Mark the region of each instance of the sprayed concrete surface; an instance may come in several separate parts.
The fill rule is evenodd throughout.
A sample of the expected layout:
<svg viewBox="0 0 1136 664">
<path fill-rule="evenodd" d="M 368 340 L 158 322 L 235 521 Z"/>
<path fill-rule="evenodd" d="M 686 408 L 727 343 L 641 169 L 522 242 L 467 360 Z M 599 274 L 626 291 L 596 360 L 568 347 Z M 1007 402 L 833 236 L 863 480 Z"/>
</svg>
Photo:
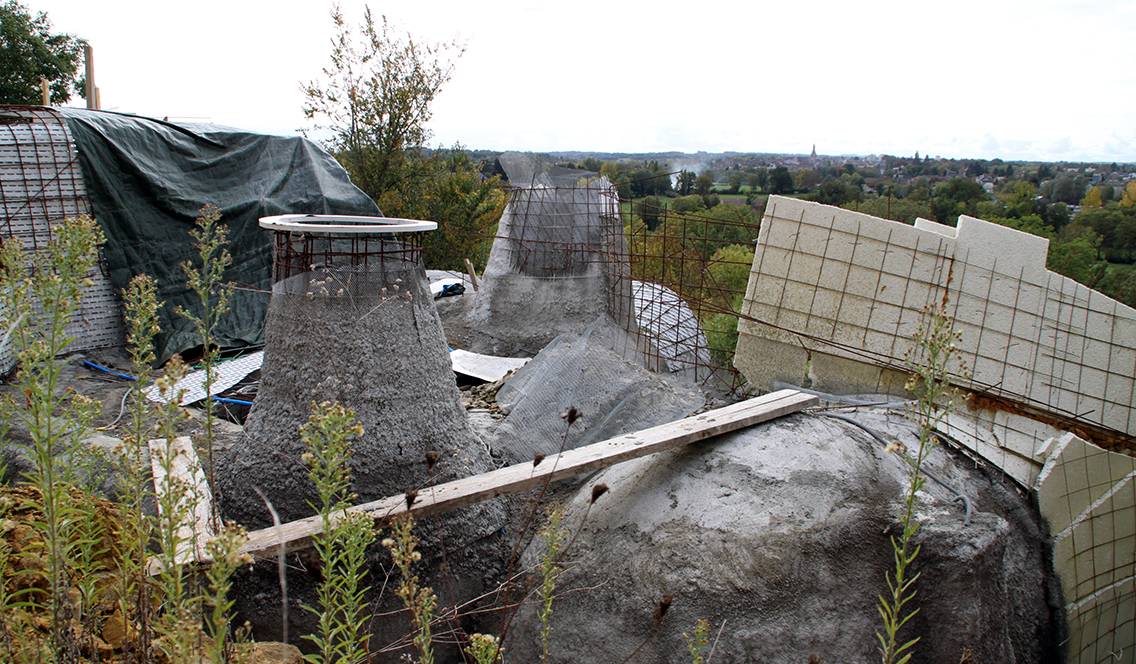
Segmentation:
<svg viewBox="0 0 1136 664">
<path fill-rule="evenodd" d="M 508 380 L 497 394 L 498 405 L 508 414 L 495 433 L 494 447 L 509 464 L 532 460 L 536 454 L 550 455 L 564 449 L 570 449 L 682 418 L 695 412 L 705 404 L 705 398 L 696 386 L 665 374 L 654 373 L 624 357 L 635 356 L 633 343 L 623 331 L 615 327 L 605 315 L 595 320 L 580 334 L 561 334 Z M 582 416 L 565 435 L 566 425 L 559 415 L 571 407 L 576 407 Z"/>
<path fill-rule="evenodd" d="M 852 425 L 812 415 L 797 415 L 664 455 L 636 460 L 605 470 L 583 486 L 566 507 L 565 527 L 580 534 L 566 555 L 553 618 L 551 657 L 555 662 L 622 661 L 641 646 L 634 662 L 690 662 L 681 634 L 691 632 L 698 618 L 710 620 L 713 634 L 726 623 L 713 659 L 724 662 L 807 662 L 813 654 L 825 662 L 865 662 L 877 659 L 875 602 L 892 559 L 886 534 L 895 527 L 908 470 L 900 459 Z M 991 477 L 937 449 L 930 462 L 931 471 L 970 498 L 973 508 L 968 525 L 953 493 L 929 480 L 921 497 L 920 615 L 910 623 L 909 635 L 922 634 L 918 661 L 956 664 L 967 647 L 976 662 L 1044 662 L 1055 649 L 1041 536 L 1034 512 L 1000 479 Z M 514 625 L 508 652 L 519 661 L 537 661 L 540 651 L 536 601 L 529 600 Z M 909 427 L 896 417 L 855 415 L 867 425 L 898 435 L 908 446 L 916 443 Z M 651 618 L 658 601 L 665 594 L 673 595 L 673 606 L 660 624 Z M 525 562 L 535 565 L 544 546 L 537 538 L 525 553 Z M 603 482 L 611 490 L 589 509 L 592 485 Z"/>
</svg>

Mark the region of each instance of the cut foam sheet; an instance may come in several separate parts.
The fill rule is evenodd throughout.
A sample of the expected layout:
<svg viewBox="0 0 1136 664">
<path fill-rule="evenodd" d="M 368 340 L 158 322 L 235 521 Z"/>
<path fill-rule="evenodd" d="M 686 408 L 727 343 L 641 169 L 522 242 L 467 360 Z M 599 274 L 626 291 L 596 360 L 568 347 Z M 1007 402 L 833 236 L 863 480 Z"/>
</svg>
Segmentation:
<svg viewBox="0 0 1136 664">
<path fill-rule="evenodd" d="M 217 395 L 233 387 L 250 374 L 260 368 L 263 362 L 263 351 L 258 351 L 247 355 L 220 363 L 216 366 L 212 389 L 213 394 Z M 176 384 L 174 390 L 175 395 L 180 389 L 184 391 L 179 404 L 183 406 L 195 403 L 208 397 L 204 386 L 205 370 L 198 370 L 188 374 Z M 149 400 L 161 403 L 166 403 L 156 386 L 151 386 L 144 391 Z"/>
<path fill-rule="evenodd" d="M 502 378 L 509 372 L 525 365 L 532 358 L 502 357 L 481 354 L 458 349 L 450 351 L 451 362 L 454 372 L 483 380 L 487 382 L 493 382 Z"/>
<path fill-rule="evenodd" d="M 451 362 L 454 372 L 489 382 L 497 381 L 509 372 L 526 364 L 532 358 L 495 357 L 458 349 L 450 353 Z M 218 364 L 213 385 L 213 395 L 219 394 L 234 386 L 254 371 L 258 370 L 263 362 L 263 350 Z M 205 370 L 198 370 L 189 374 L 176 384 L 174 391 L 185 390 L 179 405 L 189 405 L 207 398 L 204 384 Z M 165 402 L 155 385 L 144 391 L 149 400 L 161 403 Z"/>
</svg>

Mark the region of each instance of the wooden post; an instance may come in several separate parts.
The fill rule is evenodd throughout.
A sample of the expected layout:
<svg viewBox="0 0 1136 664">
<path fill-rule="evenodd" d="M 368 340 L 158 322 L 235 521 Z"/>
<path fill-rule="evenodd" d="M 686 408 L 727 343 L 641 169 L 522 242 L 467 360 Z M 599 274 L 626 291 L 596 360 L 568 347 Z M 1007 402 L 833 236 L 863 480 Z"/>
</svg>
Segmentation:
<svg viewBox="0 0 1136 664">
<path fill-rule="evenodd" d="M 93 47 L 88 44 L 84 44 L 85 62 L 85 88 L 86 108 L 93 110 L 97 109 L 97 101 L 95 81 L 95 71 L 94 64 Z"/>
<path fill-rule="evenodd" d="M 95 106 L 96 110 L 101 110 L 101 90 L 97 85 L 95 88 Z"/>
<path fill-rule="evenodd" d="M 46 78 L 41 78 L 40 84 L 41 86 L 41 104 L 44 106 L 51 106 L 50 97 L 50 84 Z"/>
<path fill-rule="evenodd" d="M 470 278 L 472 284 L 475 291 L 479 291 L 479 285 L 478 281 L 473 264 L 468 258 L 464 258 L 464 263 L 467 269 L 467 272 Z"/>
</svg>

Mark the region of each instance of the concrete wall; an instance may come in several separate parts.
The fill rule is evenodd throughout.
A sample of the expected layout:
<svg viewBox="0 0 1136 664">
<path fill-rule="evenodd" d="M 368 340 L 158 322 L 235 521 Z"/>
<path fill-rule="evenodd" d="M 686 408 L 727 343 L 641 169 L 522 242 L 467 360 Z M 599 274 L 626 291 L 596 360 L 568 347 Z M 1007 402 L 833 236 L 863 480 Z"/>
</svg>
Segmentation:
<svg viewBox="0 0 1136 664">
<path fill-rule="evenodd" d="M 759 237 L 743 311 L 735 365 L 759 388 L 776 381 L 807 382 L 827 392 L 902 392 L 901 368 L 924 307 L 946 298 L 961 333 L 964 358 L 973 370 L 973 379 L 958 378 L 961 387 L 1002 397 L 1054 415 L 1130 435 L 1136 434 L 1136 311 L 1045 267 L 1048 240 L 970 217 L 961 217 L 957 229 L 921 219 L 913 226 L 819 204 L 775 196 L 770 198 Z"/>
</svg>

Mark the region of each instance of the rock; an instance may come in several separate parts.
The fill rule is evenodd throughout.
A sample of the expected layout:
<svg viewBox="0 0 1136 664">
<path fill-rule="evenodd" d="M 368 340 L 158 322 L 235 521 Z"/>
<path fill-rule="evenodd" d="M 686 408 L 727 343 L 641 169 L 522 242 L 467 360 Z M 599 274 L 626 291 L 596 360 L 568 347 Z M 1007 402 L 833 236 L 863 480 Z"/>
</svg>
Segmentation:
<svg viewBox="0 0 1136 664">
<path fill-rule="evenodd" d="M 250 643 L 242 649 L 240 661 L 246 664 L 303 664 L 303 659 L 301 651 L 293 645 L 276 642 Z"/>
<path fill-rule="evenodd" d="M 895 530 L 910 471 L 905 462 L 851 424 L 801 413 L 674 452 L 643 458 L 606 469 L 583 486 L 565 508 L 564 527 L 578 536 L 565 558 L 552 618 L 552 662 L 622 661 L 638 648 L 637 664 L 690 662 L 681 633 L 690 633 L 699 617 L 710 620 L 712 638 L 724 623 L 714 660 L 724 662 L 808 662 L 814 656 L 825 662 L 865 662 L 879 659 L 874 633 L 880 623 L 875 604 L 893 560 L 888 535 Z M 902 634 L 910 639 L 919 634 L 918 661 L 957 664 L 965 648 L 980 662 L 1040 662 L 1056 651 L 1055 628 L 1047 603 L 1047 569 L 1037 515 L 1001 478 L 991 479 L 969 461 L 957 464 L 949 450 L 935 449 L 927 465 L 933 474 L 962 492 L 973 506 L 968 525 L 953 492 L 929 479 L 919 499 L 918 613 Z M 538 600 L 530 599 L 518 614 L 506 646 L 515 661 L 537 661 L 540 654 Z M 913 450 L 918 441 L 903 418 L 857 414 L 866 424 L 891 433 Z M 526 566 L 538 563 L 544 544 L 537 538 L 523 555 Z M 663 595 L 672 596 L 671 608 L 658 624 L 652 617 Z M 611 490 L 589 508 L 593 485 L 603 482 Z"/>
<path fill-rule="evenodd" d="M 134 639 L 135 631 L 125 618 L 120 609 L 116 609 L 112 615 L 107 619 L 102 628 L 101 637 L 110 649 L 115 650 L 119 650 L 128 642 Z"/>
</svg>

